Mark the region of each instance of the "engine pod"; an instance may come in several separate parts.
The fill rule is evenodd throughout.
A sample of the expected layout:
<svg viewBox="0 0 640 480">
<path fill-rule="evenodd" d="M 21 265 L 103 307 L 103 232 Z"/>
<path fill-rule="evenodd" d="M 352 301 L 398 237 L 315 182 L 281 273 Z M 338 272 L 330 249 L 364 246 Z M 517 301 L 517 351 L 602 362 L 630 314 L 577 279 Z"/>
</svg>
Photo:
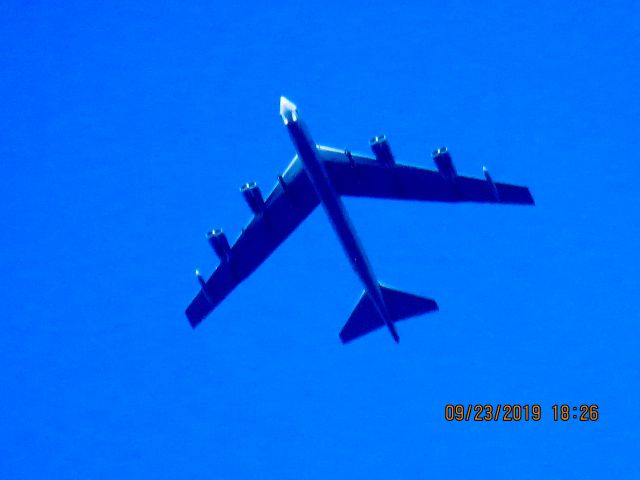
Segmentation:
<svg viewBox="0 0 640 480">
<path fill-rule="evenodd" d="M 219 257 L 221 262 L 225 262 L 229 260 L 230 254 L 230 248 L 229 243 L 225 234 L 222 229 L 214 229 L 206 234 L 206 238 L 218 257 Z"/>
<path fill-rule="evenodd" d="M 252 183 L 247 183 L 241 186 L 240 190 L 245 200 L 254 214 L 260 214 L 264 209 L 264 200 L 262 196 L 261 192 L 258 186 L 255 182 L 250 182 Z"/>
<path fill-rule="evenodd" d="M 374 137 L 370 140 L 370 146 L 375 156 L 377 161 L 385 165 L 392 166 L 395 164 L 395 160 L 390 148 L 389 143 L 385 135 L 382 135 Z"/>
<path fill-rule="evenodd" d="M 457 176 L 457 172 L 453 164 L 452 158 L 446 147 L 442 147 L 437 149 L 432 152 L 432 156 L 438 170 L 441 175 L 448 180 L 453 180 Z"/>
</svg>

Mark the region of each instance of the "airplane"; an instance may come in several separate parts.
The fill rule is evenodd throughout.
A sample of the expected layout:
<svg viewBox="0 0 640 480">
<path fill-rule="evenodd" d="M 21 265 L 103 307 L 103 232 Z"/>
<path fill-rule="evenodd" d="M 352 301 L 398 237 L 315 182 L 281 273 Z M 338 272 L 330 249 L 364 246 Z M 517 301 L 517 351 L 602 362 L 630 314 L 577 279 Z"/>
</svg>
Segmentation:
<svg viewBox="0 0 640 480">
<path fill-rule="evenodd" d="M 196 273 L 201 289 L 186 310 L 186 315 L 193 329 L 244 280 L 303 222 L 318 205 L 322 204 L 352 266 L 364 286 L 360 299 L 339 335 L 342 342 L 347 343 L 385 326 L 397 344 L 399 340 L 395 322 L 438 310 L 438 304 L 433 300 L 391 288 L 379 282 L 362 247 L 342 201 L 341 196 L 448 202 L 470 202 L 535 205 L 528 187 L 494 182 L 487 169 L 483 166 L 484 180 L 458 175 L 447 147 L 436 149 L 432 154 L 437 170 L 430 170 L 396 163 L 385 135 L 373 137 L 370 144 L 374 157 L 356 154 L 349 151 L 318 145 L 313 140 L 295 105 L 285 97 L 280 98 L 280 113 L 297 153 L 265 200 L 256 182 L 244 184 L 240 189 L 254 216 L 231 247 L 222 229 L 214 229 L 205 235 L 221 262 L 206 282 L 197 269 Z"/>
</svg>

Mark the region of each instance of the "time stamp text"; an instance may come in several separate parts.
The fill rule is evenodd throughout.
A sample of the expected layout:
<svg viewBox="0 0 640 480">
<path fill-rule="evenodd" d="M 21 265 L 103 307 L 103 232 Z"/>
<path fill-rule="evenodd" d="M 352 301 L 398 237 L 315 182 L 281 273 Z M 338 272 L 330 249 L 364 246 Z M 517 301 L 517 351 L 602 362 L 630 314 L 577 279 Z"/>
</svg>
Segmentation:
<svg viewBox="0 0 640 480">
<path fill-rule="evenodd" d="M 444 410 L 445 420 L 451 422 L 467 422 L 472 421 L 477 422 L 498 421 L 509 422 L 530 421 L 537 422 L 548 417 L 557 422 L 597 422 L 600 417 L 599 406 L 595 404 L 581 404 L 577 405 L 565 404 L 555 404 L 548 408 L 544 408 L 537 404 L 446 404 Z"/>
</svg>

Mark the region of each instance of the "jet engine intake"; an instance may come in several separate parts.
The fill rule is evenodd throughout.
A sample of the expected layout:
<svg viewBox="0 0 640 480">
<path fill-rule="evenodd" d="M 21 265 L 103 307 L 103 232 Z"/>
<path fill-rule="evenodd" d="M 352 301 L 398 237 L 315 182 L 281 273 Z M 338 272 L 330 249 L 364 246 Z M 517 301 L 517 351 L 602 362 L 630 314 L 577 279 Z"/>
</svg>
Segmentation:
<svg viewBox="0 0 640 480">
<path fill-rule="evenodd" d="M 254 214 L 258 214 L 262 212 L 264 208 L 264 200 L 262 196 L 261 192 L 258 186 L 255 182 L 250 182 L 252 183 L 247 183 L 241 186 L 240 190 L 245 200 Z"/>
<path fill-rule="evenodd" d="M 442 147 L 437 149 L 432 152 L 433 159 L 436 165 L 439 172 L 442 176 L 448 180 L 454 179 L 458 175 L 452 161 L 452 158 L 446 147 Z"/>
<path fill-rule="evenodd" d="M 376 160 L 383 164 L 388 166 L 392 166 L 396 163 L 393 155 L 390 149 L 389 143 L 385 135 L 381 135 L 373 137 L 370 141 L 370 146 L 376 158 Z"/>
<path fill-rule="evenodd" d="M 207 233 L 206 237 L 209 243 L 219 258 L 221 262 L 225 262 L 229 260 L 230 254 L 230 248 L 229 243 L 225 234 L 222 229 L 214 229 Z"/>
</svg>

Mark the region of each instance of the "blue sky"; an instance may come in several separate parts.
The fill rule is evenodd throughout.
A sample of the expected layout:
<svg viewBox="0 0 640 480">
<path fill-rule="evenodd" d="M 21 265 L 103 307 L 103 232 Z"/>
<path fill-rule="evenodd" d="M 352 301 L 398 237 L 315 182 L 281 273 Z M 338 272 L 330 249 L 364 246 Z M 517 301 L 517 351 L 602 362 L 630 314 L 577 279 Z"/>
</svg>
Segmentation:
<svg viewBox="0 0 640 480">
<path fill-rule="evenodd" d="M 0 276 L 4 324 L 0 332 L 0 475 L 4 478 L 564 478 L 637 478 L 639 433 L 638 279 L 639 197 L 639 8 L 633 1 L 595 7 L 594 2 L 467 2 L 363 3 L 317 2 L 266 4 L 167 1 L 120 4 L 7 2 L 0 6 L 0 154 L 4 167 L 0 182 Z M 197 290 L 194 267 L 209 275 L 218 262 L 203 237 L 208 228 L 223 227 L 233 239 L 251 215 L 237 187 L 255 179 L 267 192 L 295 153 L 277 113 L 280 94 L 296 102 L 318 143 L 367 152 L 369 137 L 385 132 L 399 162 L 431 166 L 430 151 L 447 144 L 460 174 L 479 176 L 487 164 L 495 180 L 529 185 L 537 207 L 449 205 L 346 199 L 347 208 L 379 278 L 389 285 L 436 299 L 442 311 L 399 324 L 400 346 L 384 330 L 343 347 L 337 335 L 362 291 L 322 210 L 317 210 L 250 279 L 241 285 L 195 332 L 182 313 Z M 541 422 L 450 423 L 443 418 L 447 403 L 541 404 Z M 599 404 L 599 422 L 553 422 L 552 404 Z"/>
</svg>

